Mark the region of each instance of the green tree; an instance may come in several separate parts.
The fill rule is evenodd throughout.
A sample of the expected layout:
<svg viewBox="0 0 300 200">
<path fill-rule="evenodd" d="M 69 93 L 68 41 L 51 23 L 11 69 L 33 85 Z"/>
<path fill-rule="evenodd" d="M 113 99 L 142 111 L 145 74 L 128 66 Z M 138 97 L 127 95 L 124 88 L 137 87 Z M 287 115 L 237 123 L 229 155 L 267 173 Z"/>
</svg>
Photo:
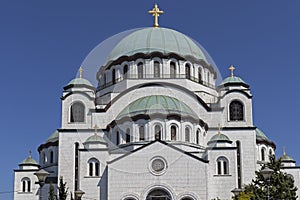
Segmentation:
<svg viewBox="0 0 300 200">
<path fill-rule="evenodd" d="M 59 198 L 57 199 L 62 200 L 66 200 L 68 193 L 68 188 L 66 188 L 66 182 L 63 182 L 63 177 L 60 177 L 60 181 L 58 189 L 59 193 Z"/>
<path fill-rule="evenodd" d="M 269 189 L 270 199 L 275 200 L 275 199 L 286 200 L 294 200 L 298 199 L 296 194 L 297 188 L 294 184 L 294 182 L 293 177 L 282 171 L 282 164 L 281 159 L 276 160 L 274 156 L 270 156 L 270 162 L 266 164 L 264 164 L 260 170 L 255 172 L 256 173 L 256 177 L 250 184 L 245 186 L 245 194 L 253 194 L 250 199 L 253 200 L 267 199 L 267 193 L 268 185 L 267 181 L 265 181 L 261 172 L 261 170 L 267 167 L 273 170 L 272 176 L 271 177 L 269 181 Z"/>
<path fill-rule="evenodd" d="M 52 182 L 50 184 L 48 195 L 49 193 L 48 200 L 55 200 L 56 199 L 55 196 L 54 188 Z"/>
</svg>

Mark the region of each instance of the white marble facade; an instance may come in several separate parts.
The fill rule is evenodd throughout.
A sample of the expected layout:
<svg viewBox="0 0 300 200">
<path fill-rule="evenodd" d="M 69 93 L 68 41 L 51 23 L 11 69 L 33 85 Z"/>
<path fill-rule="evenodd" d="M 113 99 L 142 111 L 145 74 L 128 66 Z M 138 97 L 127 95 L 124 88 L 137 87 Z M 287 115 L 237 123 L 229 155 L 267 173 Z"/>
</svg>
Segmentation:
<svg viewBox="0 0 300 200">
<path fill-rule="evenodd" d="M 61 176 L 66 181 L 70 192 L 83 191 L 85 199 L 106 200 L 149 200 L 154 199 L 191 200 L 232 199 L 231 189 L 248 184 L 255 176 L 255 172 L 261 164 L 267 162 L 269 154 L 274 154 L 276 146 L 253 124 L 252 105 L 252 96 L 249 85 L 233 74 L 217 84 L 217 71 L 201 49 L 184 35 L 176 31 L 162 28 L 145 28 L 132 33 L 124 38 L 114 49 L 106 65 L 99 68 L 97 75 L 98 85 L 94 86 L 87 80 L 81 77 L 75 79 L 65 86 L 62 96 L 62 124 L 38 149 L 40 156 L 38 164 L 30 157 L 21 163 L 19 169 L 15 170 L 15 200 L 38 199 L 40 194 L 34 173 L 40 169 L 44 169 L 50 173 L 42 192 L 42 200 L 47 200 L 50 181 L 56 188 Z M 295 177 L 295 183 L 299 185 L 299 171 L 293 160 L 288 160 L 285 164 L 287 171 Z"/>
</svg>

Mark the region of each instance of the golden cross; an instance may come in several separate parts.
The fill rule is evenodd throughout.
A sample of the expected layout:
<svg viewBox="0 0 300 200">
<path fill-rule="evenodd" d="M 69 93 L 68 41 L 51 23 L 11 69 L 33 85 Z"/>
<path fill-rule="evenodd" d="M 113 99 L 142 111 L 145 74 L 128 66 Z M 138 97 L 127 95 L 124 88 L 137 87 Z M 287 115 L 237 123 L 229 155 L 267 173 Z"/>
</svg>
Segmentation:
<svg viewBox="0 0 300 200">
<path fill-rule="evenodd" d="M 95 131 L 95 134 L 97 134 L 99 128 L 96 124 L 94 127 Z"/>
<path fill-rule="evenodd" d="M 234 72 L 235 68 L 232 64 L 229 68 L 229 69 L 231 72 L 231 77 L 235 76 L 234 75 Z"/>
<path fill-rule="evenodd" d="M 79 78 L 82 78 L 83 70 L 83 68 L 81 66 L 78 71 L 79 71 Z"/>
<path fill-rule="evenodd" d="M 158 16 L 159 18 L 160 14 L 164 14 L 164 11 L 159 10 L 158 6 L 157 5 L 156 3 L 154 7 L 152 10 L 148 11 L 149 14 L 153 14 L 151 15 L 154 16 L 154 27 L 157 27 L 155 28 L 159 27 L 158 20 Z"/>
<path fill-rule="evenodd" d="M 29 154 L 30 159 L 32 156 L 32 151 L 30 149 Z"/>
<path fill-rule="evenodd" d="M 283 147 L 283 155 L 286 156 L 286 149 L 287 148 Z"/>
</svg>

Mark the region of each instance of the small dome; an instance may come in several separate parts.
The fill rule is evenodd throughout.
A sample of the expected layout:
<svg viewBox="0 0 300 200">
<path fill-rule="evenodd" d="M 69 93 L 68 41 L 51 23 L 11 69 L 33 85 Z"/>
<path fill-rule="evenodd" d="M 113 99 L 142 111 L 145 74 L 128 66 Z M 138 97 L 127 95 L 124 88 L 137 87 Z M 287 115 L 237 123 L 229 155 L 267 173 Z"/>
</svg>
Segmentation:
<svg viewBox="0 0 300 200">
<path fill-rule="evenodd" d="M 265 143 L 272 146 L 274 148 L 276 148 L 276 145 L 265 135 L 263 131 L 262 131 L 258 128 L 256 128 L 256 142 L 259 143 Z"/>
<path fill-rule="evenodd" d="M 32 166 L 38 166 L 38 164 L 36 160 L 31 157 L 33 156 L 30 155 L 20 163 L 19 166 L 25 166 L 23 165 Z"/>
<path fill-rule="evenodd" d="M 46 143 L 50 142 L 54 142 L 58 140 L 59 134 L 60 133 L 56 130 L 55 132 L 51 134 L 51 136 L 47 139 Z"/>
<path fill-rule="evenodd" d="M 287 155 L 286 154 L 285 152 L 280 158 L 282 162 L 287 163 L 292 162 L 290 163 L 295 163 L 296 161 L 291 157 Z"/>
<path fill-rule="evenodd" d="M 115 60 L 123 56 L 132 56 L 138 53 L 142 53 L 147 54 L 154 52 L 159 52 L 163 54 L 175 53 L 176 54 L 184 57 L 187 56 L 191 56 L 197 59 L 203 60 L 207 63 L 207 59 L 204 52 L 192 39 L 185 35 L 177 31 L 171 29 L 163 28 L 157 28 L 151 27 L 149 28 L 144 28 L 133 32 L 122 39 L 115 47 L 111 52 L 109 56 L 108 60 Z"/>
<path fill-rule="evenodd" d="M 89 137 L 85 142 L 85 144 L 88 143 L 107 143 L 104 139 L 104 138 L 96 134 L 94 134 L 94 135 Z"/>
<path fill-rule="evenodd" d="M 121 111 L 117 118 L 117 119 L 121 119 L 123 117 L 129 117 L 139 115 L 149 115 L 157 113 L 162 114 L 171 115 L 169 114 L 174 114 L 182 116 L 187 116 L 192 117 L 196 119 L 198 119 L 198 117 L 194 111 L 188 106 L 184 103 L 175 98 L 167 96 L 159 95 L 152 95 L 154 96 L 149 96 L 141 98 L 129 104 L 126 108 Z"/>
<path fill-rule="evenodd" d="M 95 87 L 89 82 L 91 81 L 86 80 L 88 79 L 80 78 L 76 78 L 72 80 L 66 85 L 86 85 L 91 87 Z"/>
<path fill-rule="evenodd" d="M 235 76 L 231 76 L 226 78 L 222 81 L 221 85 L 227 84 L 230 83 L 241 83 L 245 84 L 245 82 L 239 77 Z"/>
<path fill-rule="evenodd" d="M 209 140 L 208 144 L 220 142 L 225 143 L 232 143 L 232 142 L 229 138 L 229 137 L 221 133 L 219 133 L 215 135 Z"/>
</svg>

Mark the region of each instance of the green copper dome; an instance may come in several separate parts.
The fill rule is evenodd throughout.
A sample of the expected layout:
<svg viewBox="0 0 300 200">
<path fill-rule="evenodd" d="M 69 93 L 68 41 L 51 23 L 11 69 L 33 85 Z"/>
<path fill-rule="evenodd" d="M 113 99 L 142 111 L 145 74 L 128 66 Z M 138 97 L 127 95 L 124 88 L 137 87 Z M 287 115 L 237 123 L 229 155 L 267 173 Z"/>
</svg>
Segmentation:
<svg viewBox="0 0 300 200">
<path fill-rule="evenodd" d="M 20 164 L 21 165 L 32 165 L 37 166 L 38 165 L 37 161 L 32 158 L 31 155 L 30 156 L 23 160 Z"/>
<path fill-rule="evenodd" d="M 85 85 L 93 87 L 93 85 L 89 82 L 91 81 L 86 80 L 88 79 L 80 78 L 76 78 L 72 80 L 66 85 Z"/>
<path fill-rule="evenodd" d="M 123 56 L 131 56 L 137 53 L 141 53 L 148 54 L 154 52 L 159 52 L 164 54 L 173 53 L 182 56 L 192 56 L 198 59 L 203 60 L 207 62 L 207 59 L 204 53 L 201 49 L 192 39 L 185 35 L 177 31 L 165 28 L 156 28 L 152 27 L 150 28 L 146 28 L 135 31 L 122 39 L 115 47 L 111 52 L 109 56 L 108 60 L 115 60 Z"/>
<path fill-rule="evenodd" d="M 160 114 L 176 114 L 182 116 L 188 116 L 193 117 L 198 120 L 198 117 L 194 111 L 188 106 L 184 103 L 175 98 L 167 96 L 159 95 L 152 95 L 154 96 L 149 96 L 141 98 L 129 104 L 126 108 L 121 111 L 117 118 L 118 119 L 128 116 L 134 116 L 142 114 L 149 115 L 157 113 Z"/>
<path fill-rule="evenodd" d="M 258 128 L 256 128 L 255 132 L 256 130 L 256 138 L 257 140 L 271 142 L 271 140 L 265 135 L 263 131 L 262 131 Z"/>
<path fill-rule="evenodd" d="M 285 152 L 281 157 L 280 157 L 282 162 L 290 162 L 295 163 L 296 161 L 291 157 L 287 155 L 286 154 Z"/>
<path fill-rule="evenodd" d="M 232 143 L 232 142 L 229 138 L 229 137 L 221 133 L 219 133 L 215 135 L 209 140 L 208 144 L 216 142 L 223 142 Z"/>
<path fill-rule="evenodd" d="M 235 76 L 231 76 L 226 78 L 222 81 L 221 85 L 223 85 L 229 83 L 244 83 L 245 85 L 245 82 L 239 77 Z"/>
<path fill-rule="evenodd" d="M 103 139 L 104 138 L 96 134 L 94 134 L 94 135 L 89 137 L 85 142 L 86 143 L 100 143 L 98 142 L 102 143 L 106 143 L 107 142 Z"/>
<path fill-rule="evenodd" d="M 51 134 L 51 136 L 47 139 L 46 144 L 48 142 L 52 142 L 57 141 L 59 136 L 59 132 L 56 130 L 55 132 Z"/>
</svg>

